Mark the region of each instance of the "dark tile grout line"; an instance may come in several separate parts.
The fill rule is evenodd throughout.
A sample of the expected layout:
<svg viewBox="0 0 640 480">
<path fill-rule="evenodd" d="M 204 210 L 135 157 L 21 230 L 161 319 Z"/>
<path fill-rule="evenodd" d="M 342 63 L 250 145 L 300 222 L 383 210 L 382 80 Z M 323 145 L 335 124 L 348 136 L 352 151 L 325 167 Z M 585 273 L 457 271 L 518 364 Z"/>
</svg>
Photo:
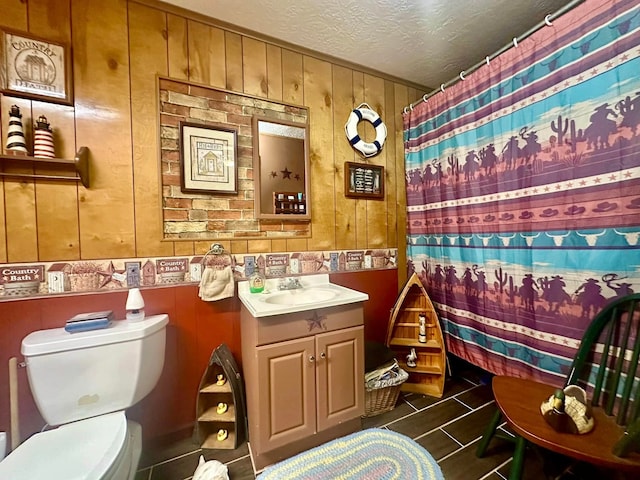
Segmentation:
<svg viewBox="0 0 640 480">
<path fill-rule="evenodd" d="M 467 445 L 463 445 L 441 428 L 469 415 L 479 409 L 493 402 L 492 400 L 474 409 L 457 398 L 481 385 L 483 385 L 461 375 L 460 379 L 465 381 L 471 385 L 470 387 L 449 397 L 443 398 L 433 403 L 422 408 L 418 408 L 410 402 L 412 394 L 402 399 L 414 411 L 408 414 L 380 426 L 378 428 L 390 429 L 388 427 L 399 421 L 407 418 L 419 412 L 422 412 L 441 404 L 451 399 L 470 409 L 470 411 L 418 436 L 413 440 L 416 440 L 436 431 L 440 430 L 462 447 L 440 459 L 438 463 L 464 448 L 478 439 L 475 439 Z M 166 464 L 187 456 L 203 452 L 201 447 L 193 450 L 162 461 L 151 465 L 137 472 L 140 473 L 147 469 L 147 480 L 151 479 L 154 467 Z M 247 454 L 224 463 L 224 465 L 230 465 L 234 463 L 245 459 L 251 455 Z M 488 476 L 495 471 L 500 477 L 504 478 L 496 470 L 488 473 Z M 189 480 L 193 476 L 185 477 L 185 480 Z M 254 470 L 254 475 L 261 473 Z M 502 466 L 496 467 L 501 469 Z"/>
<path fill-rule="evenodd" d="M 460 377 L 473 386 L 456 394 L 429 405 L 422 409 L 418 409 L 417 412 L 425 411 L 450 399 L 457 401 L 462 405 L 470 409 L 470 411 L 445 423 L 438 426 L 430 431 L 424 433 L 414 439 L 417 440 L 439 430 L 460 446 L 461 447 L 440 458 L 437 462 L 439 464 L 444 460 L 454 455 L 475 442 L 482 436 L 478 437 L 463 445 L 456 439 L 450 435 L 442 428 L 457 421 L 494 402 L 494 399 L 475 408 L 473 408 L 461 401 L 458 397 L 472 390 L 472 389 L 482 385 L 481 383 L 476 383 L 465 377 Z M 507 460 L 490 471 L 485 474 L 480 480 L 484 479 L 495 473 L 501 478 L 506 480 L 504 476 L 498 470 L 513 460 L 511 456 Z M 393 421 L 384 426 L 387 427 L 398 421 L 406 418 L 417 413 L 414 412 Z M 502 431 L 505 424 L 504 422 L 499 426 Z M 505 431 L 509 435 L 511 433 Z"/>
<path fill-rule="evenodd" d="M 433 428 L 433 429 L 423 433 L 418 436 L 413 440 L 416 440 L 422 438 L 453 423 L 454 423 L 460 419 L 464 418 L 475 412 L 478 409 L 471 409 L 471 410 L 463 414 Z M 491 401 L 477 408 L 481 408 L 490 403 L 494 403 Z M 407 417 L 402 417 L 405 418 Z"/>
<path fill-rule="evenodd" d="M 185 452 L 169 459 L 158 462 L 150 466 L 151 467 L 163 465 L 179 459 L 184 457 L 202 452 L 202 448 L 197 448 L 193 450 L 188 452 Z"/>
<path fill-rule="evenodd" d="M 460 446 L 463 447 L 464 445 L 454 437 L 444 430 L 440 428 L 440 429 L 442 433 Z M 458 449 L 457 451 L 459 451 Z"/>
<path fill-rule="evenodd" d="M 488 478 L 495 473 L 498 477 L 504 480 L 508 480 L 507 479 L 499 470 L 512 461 L 512 457 L 509 457 L 509 458 L 492 470 L 488 472 L 482 477 L 477 480 L 483 480 Z"/>
</svg>

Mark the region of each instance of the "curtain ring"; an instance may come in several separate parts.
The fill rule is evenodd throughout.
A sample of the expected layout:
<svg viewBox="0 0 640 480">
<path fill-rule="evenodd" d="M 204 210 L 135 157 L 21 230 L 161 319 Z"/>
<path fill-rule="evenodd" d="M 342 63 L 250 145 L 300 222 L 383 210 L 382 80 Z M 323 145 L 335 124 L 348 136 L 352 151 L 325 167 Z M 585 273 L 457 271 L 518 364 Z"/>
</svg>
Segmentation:
<svg viewBox="0 0 640 480">
<path fill-rule="evenodd" d="M 513 37 L 513 44 L 516 49 L 518 46 L 518 41 L 517 37 Z"/>
<path fill-rule="evenodd" d="M 490 60 L 489 56 L 486 56 L 485 59 L 487 66 L 491 65 L 490 64 Z"/>
<path fill-rule="evenodd" d="M 444 87 L 444 84 L 445 83 L 441 84 L 440 89 L 443 94 L 445 89 Z"/>
<path fill-rule="evenodd" d="M 403 113 L 406 114 L 407 114 L 409 110 L 408 111 L 408 106 L 405 106 L 403 110 Z"/>
<path fill-rule="evenodd" d="M 428 97 L 427 93 L 425 93 L 422 98 L 423 102 L 425 102 L 426 104 Z"/>
<path fill-rule="evenodd" d="M 410 111 L 413 111 L 413 104 L 410 103 L 409 105 Z"/>
<path fill-rule="evenodd" d="M 461 71 L 459 75 L 460 79 L 464 81 L 465 79 L 465 74 L 466 74 L 464 70 L 462 71 Z"/>
<path fill-rule="evenodd" d="M 544 21 L 547 26 L 552 26 L 553 24 L 550 18 L 552 16 L 549 14 L 545 16 Z"/>
</svg>

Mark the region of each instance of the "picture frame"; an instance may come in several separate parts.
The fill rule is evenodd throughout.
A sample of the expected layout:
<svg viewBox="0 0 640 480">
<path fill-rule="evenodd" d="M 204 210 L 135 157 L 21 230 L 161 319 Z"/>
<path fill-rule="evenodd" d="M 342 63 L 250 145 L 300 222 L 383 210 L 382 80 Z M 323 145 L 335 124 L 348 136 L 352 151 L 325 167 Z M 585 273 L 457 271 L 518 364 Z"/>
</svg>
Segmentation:
<svg viewBox="0 0 640 480">
<path fill-rule="evenodd" d="M 181 186 L 182 192 L 221 194 L 238 194 L 237 165 L 237 129 L 221 125 L 210 125 L 188 122 L 180 122 L 180 138 Z"/>
<path fill-rule="evenodd" d="M 68 105 L 73 105 L 73 94 L 70 50 L 67 44 L 31 35 L 29 33 L 0 28 L 0 90 L 2 94 Z"/>
<path fill-rule="evenodd" d="M 351 162 L 345 162 L 344 182 L 345 182 L 344 188 L 345 196 L 352 198 L 379 199 L 384 199 L 384 167 L 382 166 Z"/>
</svg>

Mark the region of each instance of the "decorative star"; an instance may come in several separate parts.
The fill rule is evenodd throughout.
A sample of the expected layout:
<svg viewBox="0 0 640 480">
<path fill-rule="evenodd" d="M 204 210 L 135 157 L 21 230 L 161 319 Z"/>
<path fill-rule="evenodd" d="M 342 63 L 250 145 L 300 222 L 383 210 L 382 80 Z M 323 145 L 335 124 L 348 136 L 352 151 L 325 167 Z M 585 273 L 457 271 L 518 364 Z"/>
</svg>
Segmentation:
<svg viewBox="0 0 640 480">
<path fill-rule="evenodd" d="M 96 273 L 103 277 L 100 287 L 101 289 L 113 281 L 117 283 L 120 287 L 123 283 L 113 277 L 114 273 L 124 273 L 122 272 L 117 272 L 113 264 L 113 262 L 109 262 L 109 265 L 105 271 L 100 271 Z"/>
<path fill-rule="evenodd" d="M 301 179 L 301 178 L 300 174 L 295 174 L 294 176 L 295 180 L 300 181 Z"/>
<path fill-rule="evenodd" d="M 288 169 L 286 166 L 285 169 L 280 171 L 282 173 L 283 177 L 283 179 L 291 179 L 291 171 L 288 171 Z"/>
<path fill-rule="evenodd" d="M 272 178 L 276 178 L 277 176 L 277 172 L 275 171 L 271 171 L 270 175 Z"/>
<path fill-rule="evenodd" d="M 326 316 L 318 316 L 317 310 L 313 312 L 313 317 L 306 319 L 309 328 L 309 332 L 316 328 L 316 327 L 321 330 L 326 330 L 326 326 L 324 323 L 325 318 L 326 320 Z"/>
</svg>

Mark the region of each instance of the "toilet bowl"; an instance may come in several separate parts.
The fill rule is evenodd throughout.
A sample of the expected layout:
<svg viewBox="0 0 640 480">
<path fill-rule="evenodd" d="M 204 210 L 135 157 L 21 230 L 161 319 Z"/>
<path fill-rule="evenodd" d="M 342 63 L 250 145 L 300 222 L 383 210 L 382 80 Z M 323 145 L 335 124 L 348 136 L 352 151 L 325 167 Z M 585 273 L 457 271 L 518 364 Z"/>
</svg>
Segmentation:
<svg viewBox="0 0 640 480">
<path fill-rule="evenodd" d="M 125 480 L 135 475 L 140 453 L 141 429 L 136 423 L 127 421 L 124 412 L 120 411 L 64 425 L 54 429 L 34 434 L 17 448 L 0 463 L 0 479 L 23 480 L 43 479 L 52 480 L 85 480 L 94 479 Z"/>
<path fill-rule="evenodd" d="M 156 315 L 139 322 L 117 321 L 108 329 L 68 334 L 63 328 L 34 332 L 23 339 L 22 349 L 32 393 L 42 416 L 50 424 L 59 426 L 32 435 L 0 462 L 0 479 L 23 480 L 134 480 L 141 451 L 141 427 L 137 423 L 127 420 L 124 409 L 136 403 L 151 391 L 159 378 L 164 362 L 166 315 Z"/>
</svg>

